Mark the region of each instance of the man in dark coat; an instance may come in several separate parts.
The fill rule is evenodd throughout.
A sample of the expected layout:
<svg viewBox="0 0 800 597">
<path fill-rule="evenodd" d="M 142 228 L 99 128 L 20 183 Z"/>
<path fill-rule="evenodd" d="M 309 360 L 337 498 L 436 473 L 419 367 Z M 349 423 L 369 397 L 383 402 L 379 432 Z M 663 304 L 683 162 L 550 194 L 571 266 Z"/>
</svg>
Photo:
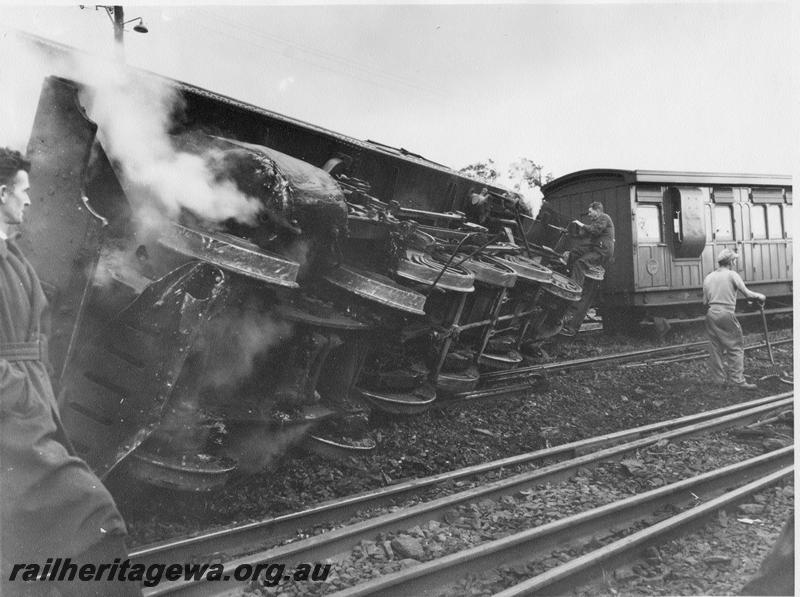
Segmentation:
<svg viewBox="0 0 800 597">
<path fill-rule="evenodd" d="M 31 204 L 28 196 L 30 163 L 18 152 L 0 148 L 0 573 L 0 593 L 7 595 L 49 594 L 54 587 L 63 595 L 141 595 L 138 584 L 129 582 L 70 581 L 69 571 L 62 577 L 63 582 L 34 581 L 20 568 L 20 564 L 37 564 L 42 571 L 49 558 L 70 558 L 73 563 L 113 563 L 116 557 L 122 563 L 127 557 L 124 541 L 126 528 L 110 494 L 83 460 L 77 457 L 63 430 L 46 365 L 47 302 L 37 275 L 11 238 L 15 228 L 22 223 L 25 209 Z"/>
<path fill-rule="evenodd" d="M 560 333 L 566 336 L 575 336 L 588 310 L 591 306 L 600 284 L 586 284 L 587 273 L 594 267 L 599 266 L 605 268 L 613 259 L 615 236 L 614 225 L 610 217 L 605 213 L 602 203 L 595 201 L 590 204 L 588 211 L 590 222 L 586 224 L 577 219 L 571 222 L 568 229 L 573 230 L 577 229 L 578 244 L 568 252 L 572 279 L 582 287 L 583 291 L 581 301 L 570 303 L 563 320 L 563 327 Z M 595 280 L 602 279 L 592 275 Z"/>
<path fill-rule="evenodd" d="M 578 227 L 579 235 L 587 241 L 571 251 L 572 271 L 572 278 L 579 284 L 583 285 L 586 272 L 590 266 L 600 266 L 605 267 L 610 264 L 613 258 L 615 242 L 615 227 L 610 217 L 605 213 L 602 203 L 595 201 L 590 204 L 588 211 L 590 223 L 586 224 L 578 220 L 573 221 Z"/>
<path fill-rule="evenodd" d="M 488 188 L 483 188 L 480 193 L 476 192 L 472 189 L 464 207 L 464 211 L 468 221 L 479 225 L 486 226 L 489 217 L 491 213 L 491 207 Z"/>
</svg>

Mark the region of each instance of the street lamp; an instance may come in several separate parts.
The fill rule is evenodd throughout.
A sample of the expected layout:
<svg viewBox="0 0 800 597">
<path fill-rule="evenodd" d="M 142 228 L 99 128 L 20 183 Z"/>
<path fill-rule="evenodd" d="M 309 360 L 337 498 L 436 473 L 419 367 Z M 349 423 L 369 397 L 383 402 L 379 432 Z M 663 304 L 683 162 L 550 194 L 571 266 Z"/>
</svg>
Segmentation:
<svg viewBox="0 0 800 597">
<path fill-rule="evenodd" d="M 143 18 L 138 17 L 125 21 L 123 7 L 120 5 L 107 6 L 109 5 L 95 5 L 95 10 L 101 8 L 105 10 L 111 21 L 114 29 L 114 37 L 120 57 L 123 57 L 123 42 L 124 26 L 135 21 L 139 21 L 133 28 L 134 31 L 140 33 L 146 33 L 150 30 L 144 25 Z M 85 9 L 85 5 L 79 5 L 81 9 Z"/>
</svg>

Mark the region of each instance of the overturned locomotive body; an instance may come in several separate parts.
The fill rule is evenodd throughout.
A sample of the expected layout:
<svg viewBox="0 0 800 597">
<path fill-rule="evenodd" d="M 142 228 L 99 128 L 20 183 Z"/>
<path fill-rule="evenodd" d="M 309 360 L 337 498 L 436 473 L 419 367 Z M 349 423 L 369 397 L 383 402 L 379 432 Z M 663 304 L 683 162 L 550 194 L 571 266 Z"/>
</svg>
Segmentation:
<svg viewBox="0 0 800 597">
<path fill-rule="evenodd" d="M 592 201 L 601 201 L 616 225 L 616 253 L 613 265 L 609 267 L 596 301 L 601 309 L 604 329 L 628 329 L 638 323 L 691 321 L 702 316 L 702 284 L 705 276 L 716 268 L 716 255 L 726 247 L 740 254 L 739 271 L 747 286 L 766 295 L 768 308 L 775 312 L 791 312 L 793 267 L 792 242 L 792 185 L 790 176 L 641 170 L 594 169 L 570 173 L 543 186 L 545 204 L 529 234 L 533 242 L 560 248 L 571 239 L 562 232 L 570 220 L 581 217 Z"/>
<path fill-rule="evenodd" d="M 81 456 L 102 476 L 124 466 L 138 478 L 167 487 L 205 491 L 223 484 L 233 470 L 259 470 L 292 444 L 314 440 L 324 448 L 367 450 L 370 443 L 329 441 L 325 438 L 357 435 L 365 409 L 405 415 L 423 411 L 436 401 L 477 389 L 484 373 L 516 367 L 531 359 L 536 343 L 558 332 L 565 313 L 581 298 L 581 288 L 564 275 L 561 255 L 529 244 L 522 231 L 531 216 L 515 194 L 491 185 L 477 198 L 481 184 L 406 151 L 355 140 L 175 82 L 183 101 L 182 117 L 170 131 L 169 142 L 182 160 L 196 160 L 216 187 L 246 197 L 247 216 L 209 220 L 186 206 L 156 216 L 146 206 L 151 187 L 106 151 L 103 133 L 85 114 L 93 90 L 74 81 L 55 77 L 45 80 L 29 148 L 35 174 L 34 200 L 39 204 L 22 241 L 52 300 L 54 327 L 51 349 L 63 422 Z M 463 212 L 485 200 L 486 211 L 472 223 Z M 191 194 L 193 184 L 177 185 L 177 193 Z"/>
</svg>

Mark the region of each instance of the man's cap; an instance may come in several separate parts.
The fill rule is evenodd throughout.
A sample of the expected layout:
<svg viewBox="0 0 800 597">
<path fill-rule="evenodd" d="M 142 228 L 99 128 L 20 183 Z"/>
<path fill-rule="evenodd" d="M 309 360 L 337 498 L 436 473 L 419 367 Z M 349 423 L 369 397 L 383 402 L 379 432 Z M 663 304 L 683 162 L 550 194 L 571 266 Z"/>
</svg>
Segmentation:
<svg viewBox="0 0 800 597">
<path fill-rule="evenodd" d="M 738 253 L 726 248 L 719 253 L 717 257 L 717 263 L 728 262 L 738 258 Z"/>
</svg>

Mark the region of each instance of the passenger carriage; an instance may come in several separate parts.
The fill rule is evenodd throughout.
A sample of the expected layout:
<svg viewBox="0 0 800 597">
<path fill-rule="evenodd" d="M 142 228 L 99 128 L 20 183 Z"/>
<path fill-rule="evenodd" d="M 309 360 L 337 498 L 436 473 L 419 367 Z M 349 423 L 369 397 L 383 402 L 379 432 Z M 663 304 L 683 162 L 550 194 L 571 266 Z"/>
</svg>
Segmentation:
<svg viewBox="0 0 800 597">
<path fill-rule="evenodd" d="M 600 302 L 605 327 L 613 328 L 663 317 L 668 321 L 695 318 L 701 315 L 703 278 L 716 267 L 716 255 L 725 247 L 740 253 L 738 270 L 748 287 L 768 296 L 768 306 L 774 310 L 790 311 L 792 291 L 792 185 L 790 176 L 638 170 L 594 169 L 571 173 L 552 181 L 543 187 L 546 214 L 550 209 L 566 221 L 580 218 L 592 201 L 600 201 L 614 222 L 616 230 L 616 248 L 613 264 L 607 267 Z M 536 225 L 530 235 L 535 242 L 558 244 L 558 230 Z"/>
</svg>

